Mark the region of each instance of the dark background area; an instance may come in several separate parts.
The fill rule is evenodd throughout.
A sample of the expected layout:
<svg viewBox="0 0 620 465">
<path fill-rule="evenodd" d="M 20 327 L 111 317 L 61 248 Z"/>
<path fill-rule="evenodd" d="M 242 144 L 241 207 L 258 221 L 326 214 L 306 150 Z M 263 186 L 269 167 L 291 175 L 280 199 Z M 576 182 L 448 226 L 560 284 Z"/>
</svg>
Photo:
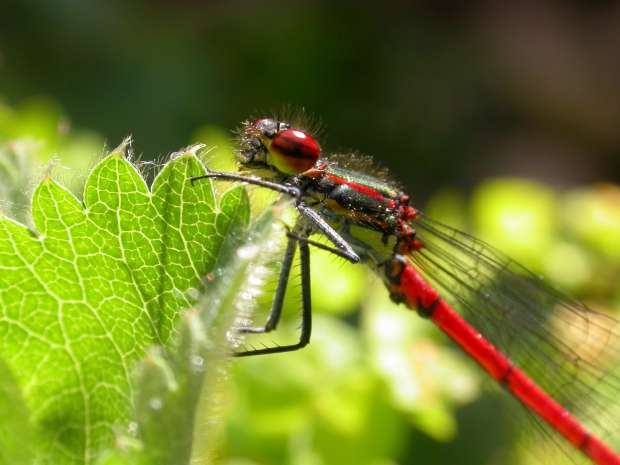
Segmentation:
<svg viewBox="0 0 620 465">
<path fill-rule="evenodd" d="M 0 95 L 11 105 L 38 94 L 54 96 L 74 124 L 100 132 L 112 146 L 128 134 L 134 134 L 136 151 L 150 159 L 187 145 L 195 128 L 205 124 L 231 129 L 248 116 L 290 105 L 301 107 L 320 118 L 326 129 L 322 144 L 330 151 L 356 150 L 370 154 L 389 167 L 415 193 L 423 197 L 441 185 L 468 189 L 485 176 L 526 176 L 561 186 L 619 178 L 620 118 L 620 5 L 615 2 L 456 2 L 382 2 L 120 1 L 5 1 L 0 18 Z"/>
</svg>

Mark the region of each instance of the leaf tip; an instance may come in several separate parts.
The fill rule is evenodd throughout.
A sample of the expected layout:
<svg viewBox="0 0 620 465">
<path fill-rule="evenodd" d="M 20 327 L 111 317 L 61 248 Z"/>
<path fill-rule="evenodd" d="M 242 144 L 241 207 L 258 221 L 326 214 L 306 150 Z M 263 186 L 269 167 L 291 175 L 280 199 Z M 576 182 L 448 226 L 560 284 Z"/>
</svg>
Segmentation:
<svg viewBox="0 0 620 465">
<path fill-rule="evenodd" d="M 49 173 L 45 173 L 47 174 L 44 174 L 42 180 L 41 178 L 40 184 L 41 186 L 45 186 L 53 183 L 54 182 L 50 174 Z"/>
<path fill-rule="evenodd" d="M 44 174 L 35 191 L 35 192 L 39 190 L 40 189 L 47 188 L 51 188 L 59 185 L 49 173 L 45 173 L 47 174 Z"/>
<path fill-rule="evenodd" d="M 206 144 L 200 143 L 196 143 L 185 148 L 177 152 L 172 153 L 170 156 L 171 160 L 184 157 L 191 158 L 195 157 L 199 151 L 206 147 Z"/>
<path fill-rule="evenodd" d="M 186 148 L 186 152 L 191 154 L 195 156 L 198 152 L 206 147 L 206 144 L 202 143 L 196 143 Z"/>
<path fill-rule="evenodd" d="M 108 156 L 109 158 L 113 158 L 124 159 L 127 152 L 128 147 L 130 147 L 132 143 L 132 136 L 130 135 L 125 137 L 121 143 L 117 147 L 112 150 Z"/>
</svg>

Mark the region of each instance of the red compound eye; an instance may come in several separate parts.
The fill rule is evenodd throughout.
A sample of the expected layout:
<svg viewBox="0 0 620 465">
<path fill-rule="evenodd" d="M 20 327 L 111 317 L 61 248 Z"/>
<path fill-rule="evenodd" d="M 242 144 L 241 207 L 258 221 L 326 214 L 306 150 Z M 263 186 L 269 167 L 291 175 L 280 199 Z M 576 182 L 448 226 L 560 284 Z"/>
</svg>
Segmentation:
<svg viewBox="0 0 620 465">
<path fill-rule="evenodd" d="M 270 162 L 275 168 L 284 173 L 289 174 L 297 174 L 305 171 L 313 167 L 319 158 L 321 151 L 320 146 L 313 137 L 303 130 L 295 129 L 286 129 L 277 133 L 272 140 L 269 148 L 270 156 Z"/>
</svg>

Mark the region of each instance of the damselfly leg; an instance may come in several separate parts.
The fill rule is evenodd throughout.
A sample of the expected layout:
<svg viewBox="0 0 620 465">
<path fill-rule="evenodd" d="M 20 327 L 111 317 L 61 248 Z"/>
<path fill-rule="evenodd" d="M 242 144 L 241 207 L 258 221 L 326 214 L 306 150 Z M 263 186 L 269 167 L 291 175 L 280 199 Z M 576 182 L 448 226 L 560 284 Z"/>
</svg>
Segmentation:
<svg viewBox="0 0 620 465">
<path fill-rule="evenodd" d="M 254 327 L 250 326 L 236 328 L 239 333 L 260 334 L 267 333 L 275 330 L 281 318 L 284 301 L 296 250 L 299 247 L 300 257 L 302 302 L 302 310 L 299 342 L 290 345 L 265 347 L 264 348 L 233 352 L 233 356 L 238 357 L 271 354 L 298 350 L 306 346 L 310 342 L 312 324 L 310 262 L 309 245 L 328 251 L 353 263 L 358 263 L 360 259 L 348 242 L 339 235 L 320 215 L 300 201 L 300 191 L 297 187 L 279 184 L 259 179 L 231 173 L 223 173 L 210 171 L 205 175 L 191 178 L 191 183 L 203 179 L 211 179 L 246 183 L 269 189 L 296 198 L 296 207 L 301 216 L 301 220 L 293 232 L 287 231 L 287 246 L 283 259 L 277 287 L 267 321 L 264 326 Z M 314 230 L 318 230 L 326 236 L 337 248 L 331 247 L 307 238 Z"/>
<path fill-rule="evenodd" d="M 301 196 L 301 191 L 298 187 L 285 184 L 281 184 L 256 178 L 232 173 L 222 173 L 209 170 L 207 174 L 189 179 L 193 183 L 198 180 L 207 179 L 212 179 L 224 181 L 241 182 L 265 188 L 277 192 L 288 195 L 296 199 L 295 207 L 298 211 L 308 222 L 311 229 L 320 231 L 331 242 L 340 250 L 335 253 L 353 263 L 360 263 L 360 256 L 355 252 L 349 243 L 323 218 L 313 209 L 300 200 Z"/>
<path fill-rule="evenodd" d="M 306 346 L 310 341 L 312 326 L 312 319 L 310 283 L 310 261 L 308 244 L 289 235 L 288 242 L 281 269 L 278 284 L 268 319 L 264 327 L 241 327 L 236 330 L 242 333 L 264 333 L 272 331 L 276 328 L 281 316 L 284 300 L 296 249 L 299 248 L 300 256 L 301 285 L 302 295 L 302 309 L 300 335 L 298 342 L 290 345 L 265 347 L 264 348 L 233 352 L 233 356 L 238 357 L 271 354 L 298 350 Z"/>
</svg>

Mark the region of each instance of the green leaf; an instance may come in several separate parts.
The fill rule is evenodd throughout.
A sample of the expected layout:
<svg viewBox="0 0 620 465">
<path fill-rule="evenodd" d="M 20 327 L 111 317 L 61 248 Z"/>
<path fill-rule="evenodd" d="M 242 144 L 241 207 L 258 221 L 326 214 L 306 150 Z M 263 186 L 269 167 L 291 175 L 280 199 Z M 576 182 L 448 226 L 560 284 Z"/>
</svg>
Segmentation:
<svg viewBox="0 0 620 465">
<path fill-rule="evenodd" d="M 215 420 L 222 408 L 222 394 L 230 391 L 228 370 L 230 337 L 227 333 L 234 320 L 250 312 L 255 302 L 247 295 L 254 295 L 261 284 L 267 264 L 280 252 L 279 242 L 283 239 L 283 229 L 274 227 L 271 211 L 267 211 L 256 224 L 244 247 L 236 249 L 237 241 L 228 242 L 228 251 L 221 254 L 222 259 L 211 279 L 212 284 L 193 309 L 184 313 L 177 334 L 168 350 L 158 347 L 153 348 L 139 365 L 136 375 L 136 420 L 131 427 L 131 431 L 120 433 L 115 443 L 120 447 L 101 461 L 100 465 L 123 463 L 142 464 L 177 464 L 198 463 L 212 455 L 217 446 L 218 426 L 223 423 Z M 226 211 L 227 205 L 223 201 L 222 210 Z"/>
<path fill-rule="evenodd" d="M 33 437 L 27 409 L 21 396 L 20 391 L 8 367 L 0 359 L 0 371 L 2 375 L 0 379 L 0 465 L 27 465 L 32 463 L 32 451 L 30 447 L 24 447 L 24 444 L 29 444 Z"/>
<path fill-rule="evenodd" d="M 86 180 L 83 205 L 75 196 L 47 176 L 36 189 L 32 201 L 33 231 L 7 218 L 0 218 L 0 354 L 14 374 L 32 418 L 37 436 L 37 461 L 41 463 L 95 463 L 100 451 L 112 443 L 115 425 L 126 424 L 132 414 L 133 399 L 132 372 L 135 362 L 141 359 L 150 345 L 169 343 L 180 311 L 193 305 L 205 286 L 201 280 L 215 269 L 223 254 L 230 253 L 225 240 L 248 221 L 248 209 L 246 197 L 238 188 L 224 195 L 218 208 L 210 181 L 191 184 L 188 178 L 204 173 L 204 168 L 194 153 L 197 147 L 176 155 L 159 173 L 150 189 L 136 168 L 124 158 L 124 143 L 99 163 Z"/>
</svg>

